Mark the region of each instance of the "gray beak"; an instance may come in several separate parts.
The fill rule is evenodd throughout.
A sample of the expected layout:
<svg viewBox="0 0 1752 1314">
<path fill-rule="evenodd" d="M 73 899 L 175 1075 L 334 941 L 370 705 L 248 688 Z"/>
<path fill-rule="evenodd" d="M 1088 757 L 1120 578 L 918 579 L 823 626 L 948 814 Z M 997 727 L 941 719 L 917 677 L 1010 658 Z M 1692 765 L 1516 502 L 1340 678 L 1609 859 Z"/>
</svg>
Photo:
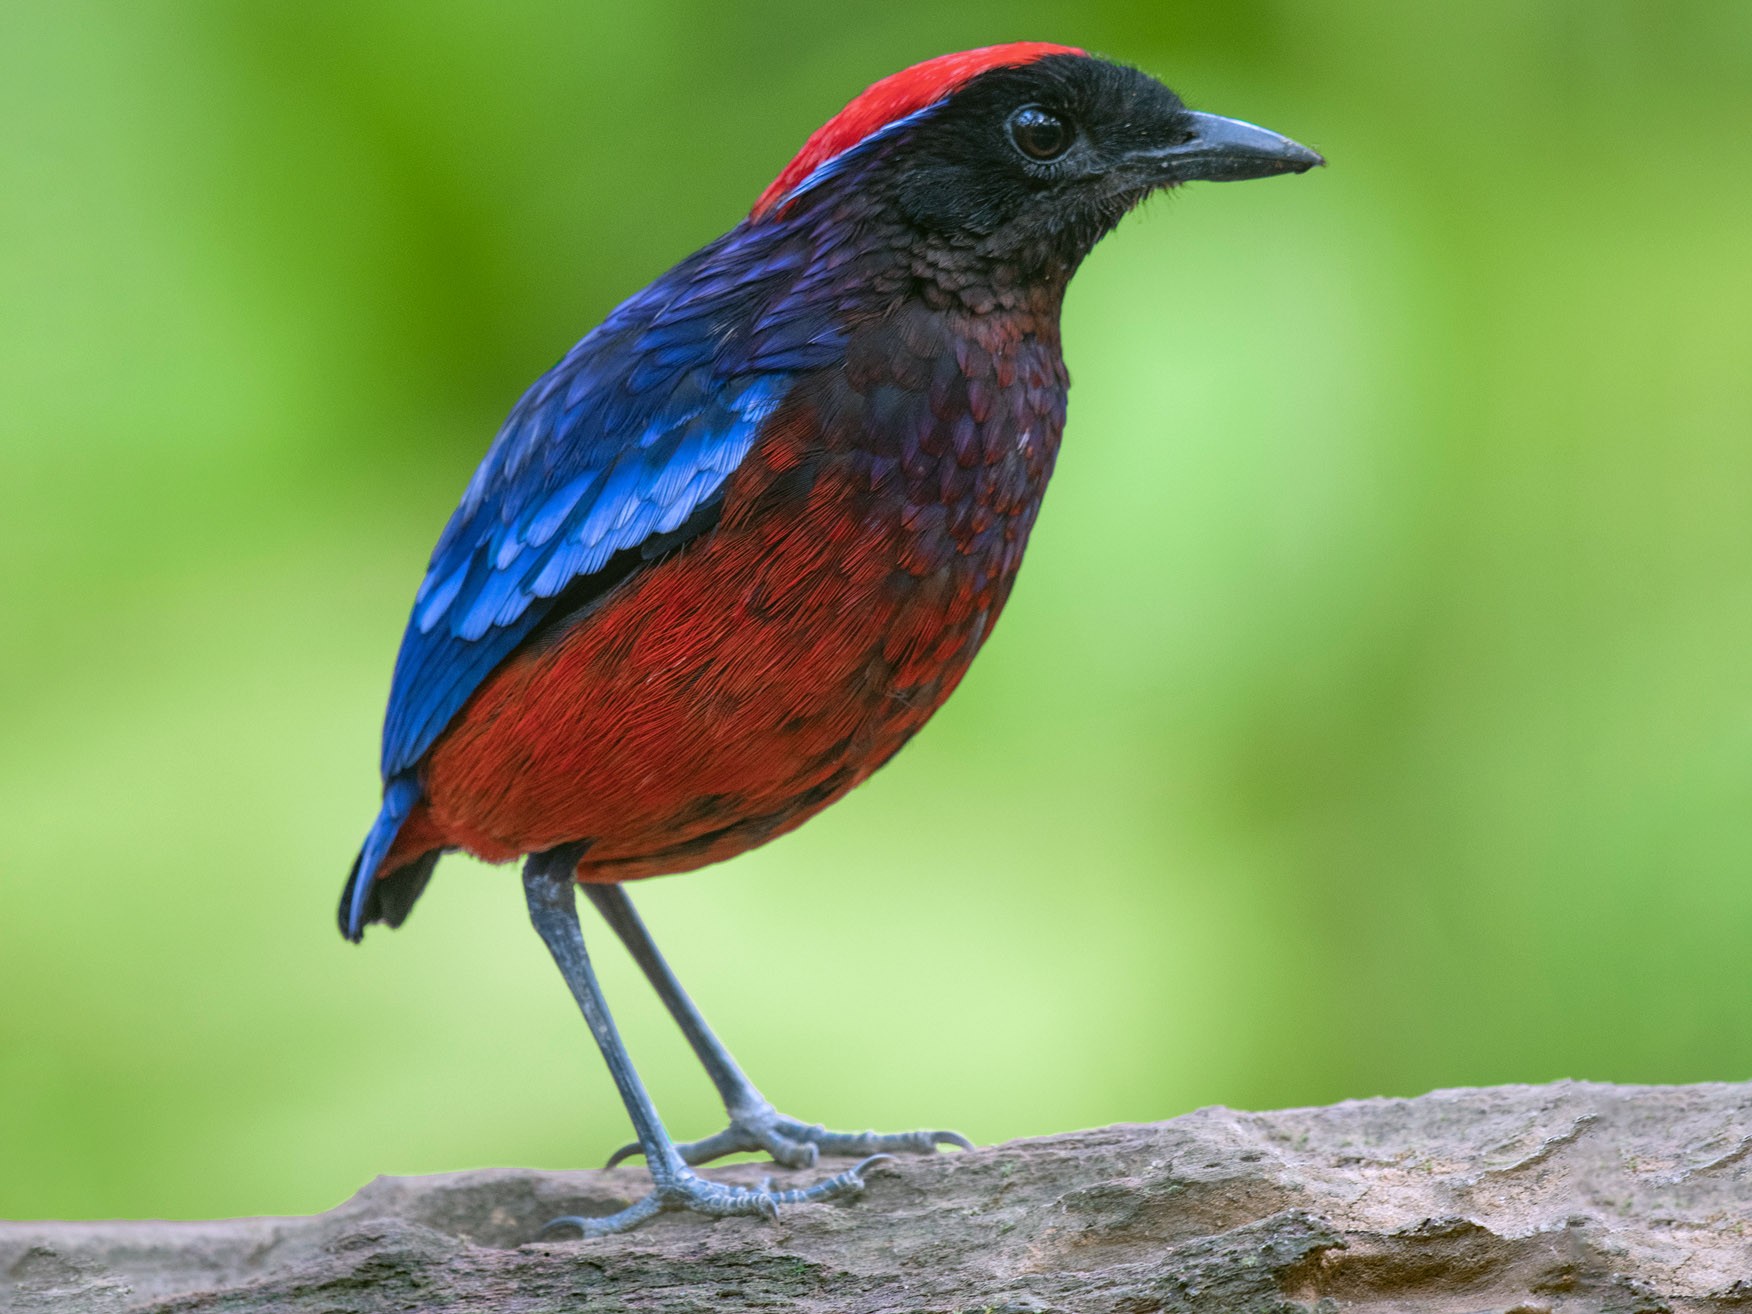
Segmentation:
<svg viewBox="0 0 1752 1314">
<path fill-rule="evenodd" d="M 1242 121 L 1186 110 L 1177 121 L 1191 136 L 1175 145 L 1141 152 L 1137 158 L 1148 161 L 1159 171 L 1163 183 L 1194 181 L 1236 181 L 1287 173 L 1300 173 L 1325 163 L 1323 156 L 1279 134 Z"/>
</svg>

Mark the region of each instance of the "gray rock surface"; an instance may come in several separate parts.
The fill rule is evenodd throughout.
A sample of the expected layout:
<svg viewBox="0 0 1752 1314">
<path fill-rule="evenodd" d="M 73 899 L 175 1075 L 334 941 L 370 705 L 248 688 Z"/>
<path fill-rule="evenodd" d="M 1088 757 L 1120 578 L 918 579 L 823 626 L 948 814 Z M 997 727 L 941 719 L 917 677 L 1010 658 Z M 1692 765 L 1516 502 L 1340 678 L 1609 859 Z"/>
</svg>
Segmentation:
<svg viewBox="0 0 1752 1314">
<path fill-rule="evenodd" d="M 594 1241 L 529 1241 L 556 1213 L 613 1211 L 644 1190 L 642 1169 L 559 1173 L 495 1170 L 376 1181 L 326 1215 L 213 1222 L 0 1223 L 0 1308 L 9 1311 L 487 1311 L 1006 1311 L 1015 1314 L 1176 1311 L 1624 1311 L 1752 1311 L 1752 1084 L 1651 1088 L 1562 1083 L 1472 1090 L 1262 1114 L 1209 1108 L 1161 1124 L 1114 1127 L 902 1162 L 872 1173 L 869 1191 L 854 1201 L 787 1209 L 779 1222 L 664 1216 L 630 1235 Z M 724 1178 L 754 1182 L 769 1169 L 750 1163 L 721 1169 Z"/>
</svg>

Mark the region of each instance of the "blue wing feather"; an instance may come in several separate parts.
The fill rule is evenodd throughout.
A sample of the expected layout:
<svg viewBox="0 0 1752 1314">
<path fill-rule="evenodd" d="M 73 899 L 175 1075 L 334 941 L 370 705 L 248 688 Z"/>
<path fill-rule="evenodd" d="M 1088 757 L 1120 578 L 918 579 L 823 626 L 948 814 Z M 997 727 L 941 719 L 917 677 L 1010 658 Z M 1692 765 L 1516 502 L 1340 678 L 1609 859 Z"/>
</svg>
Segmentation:
<svg viewBox="0 0 1752 1314">
<path fill-rule="evenodd" d="M 820 299 L 798 286 L 807 262 L 796 233 L 772 224 L 736 228 L 625 302 L 525 394 L 501 428 L 434 550 L 398 656 L 384 730 L 382 769 L 387 782 L 412 769 L 489 674 L 552 615 L 556 598 L 600 573 L 617 557 L 674 534 L 711 505 L 801 371 L 831 364 L 844 340 Z"/>
</svg>

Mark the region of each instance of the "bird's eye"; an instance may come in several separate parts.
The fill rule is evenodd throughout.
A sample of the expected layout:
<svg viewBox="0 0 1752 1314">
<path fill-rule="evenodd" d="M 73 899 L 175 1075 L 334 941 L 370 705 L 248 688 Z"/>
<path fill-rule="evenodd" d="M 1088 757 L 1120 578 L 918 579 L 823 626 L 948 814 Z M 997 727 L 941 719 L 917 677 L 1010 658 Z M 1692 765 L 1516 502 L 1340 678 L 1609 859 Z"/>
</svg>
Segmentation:
<svg viewBox="0 0 1752 1314">
<path fill-rule="evenodd" d="M 1057 115 L 1037 106 L 1026 106 L 1012 113 L 1008 122 L 1010 135 L 1017 148 L 1027 157 L 1036 161 L 1049 161 L 1064 155 L 1075 137 L 1069 122 Z"/>
</svg>

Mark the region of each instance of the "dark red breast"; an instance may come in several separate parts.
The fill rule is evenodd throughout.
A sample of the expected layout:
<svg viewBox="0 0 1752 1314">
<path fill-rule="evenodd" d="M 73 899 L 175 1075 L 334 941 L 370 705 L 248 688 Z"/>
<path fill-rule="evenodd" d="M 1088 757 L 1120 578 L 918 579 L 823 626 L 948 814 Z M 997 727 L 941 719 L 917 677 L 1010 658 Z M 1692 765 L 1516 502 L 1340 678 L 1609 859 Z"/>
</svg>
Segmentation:
<svg viewBox="0 0 1752 1314">
<path fill-rule="evenodd" d="M 811 374 L 796 386 L 729 482 L 718 528 L 623 583 L 581 616 L 553 627 L 496 669 L 433 748 L 423 770 L 425 799 L 404 826 L 386 867 L 434 847 L 460 847 L 492 861 L 588 839 L 580 879 L 611 881 L 682 871 L 730 857 L 795 826 L 863 780 L 907 742 L 956 686 L 1005 603 L 1058 448 L 1067 382 L 1058 348 L 1058 292 L 1046 288 L 1012 305 L 908 302 L 852 334 L 843 368 Z"/>
</svg>

